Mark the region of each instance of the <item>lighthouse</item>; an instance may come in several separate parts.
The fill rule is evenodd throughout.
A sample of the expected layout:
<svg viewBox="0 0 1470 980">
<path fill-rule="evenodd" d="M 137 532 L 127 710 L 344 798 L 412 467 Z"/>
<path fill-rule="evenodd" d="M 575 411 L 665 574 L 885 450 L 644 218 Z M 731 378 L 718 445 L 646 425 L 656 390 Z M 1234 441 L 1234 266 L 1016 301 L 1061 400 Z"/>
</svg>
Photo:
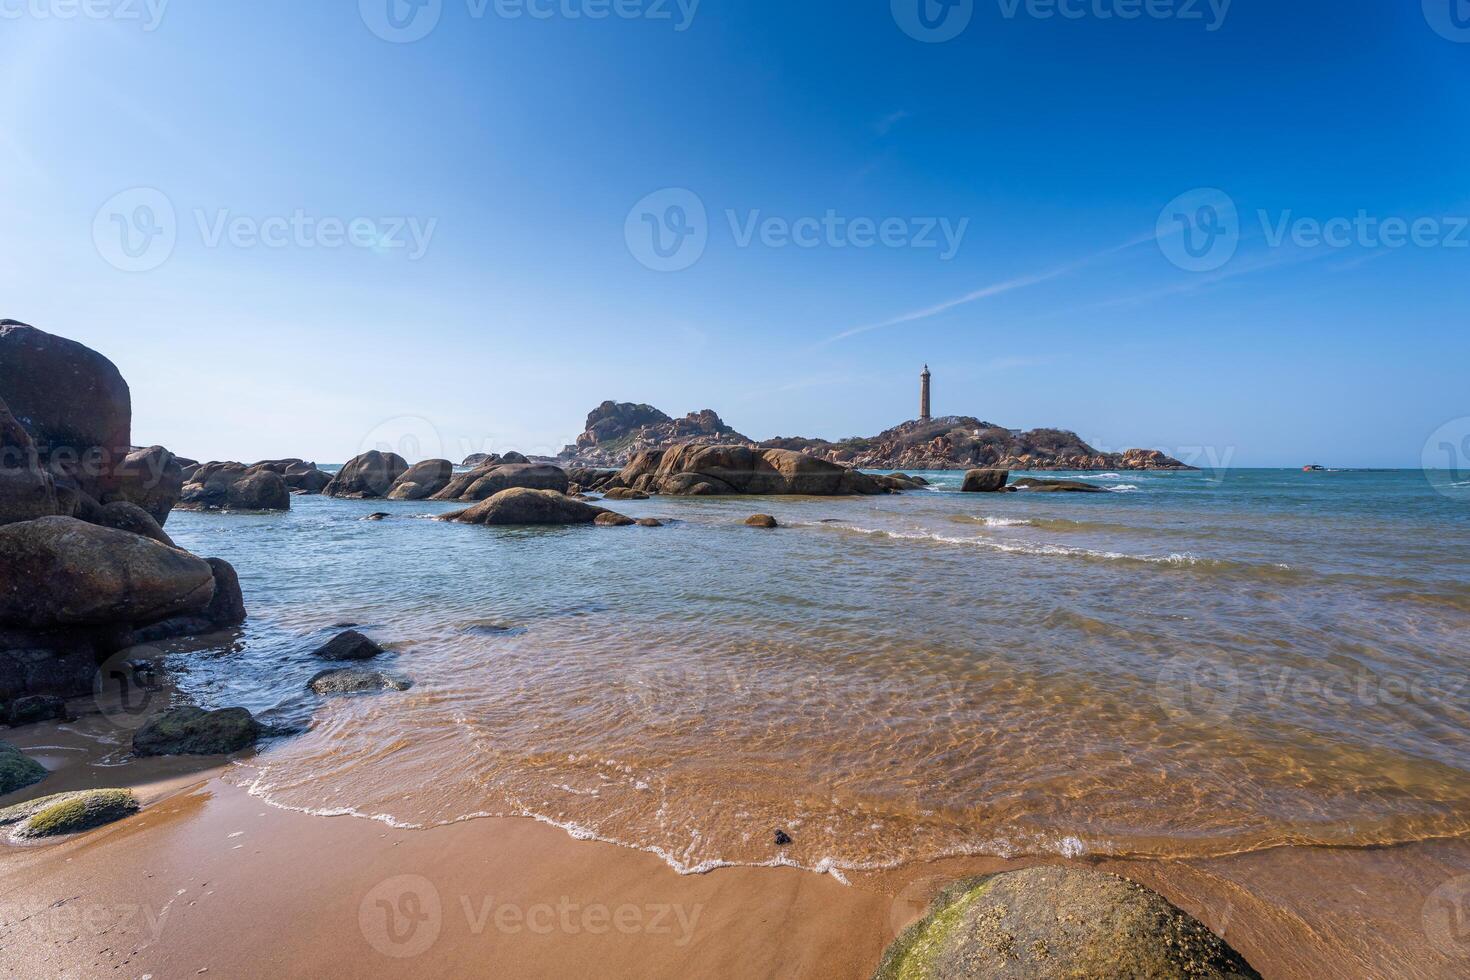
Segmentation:
<svg viewBox="0 0 1470 980">
<path fill-rule="evenodd" d="M 931 374 L 926 363 L 921 376 L 921 392 L 920 421 L 928 422 L 932 419 L 931 408 Z"/>
</svg>

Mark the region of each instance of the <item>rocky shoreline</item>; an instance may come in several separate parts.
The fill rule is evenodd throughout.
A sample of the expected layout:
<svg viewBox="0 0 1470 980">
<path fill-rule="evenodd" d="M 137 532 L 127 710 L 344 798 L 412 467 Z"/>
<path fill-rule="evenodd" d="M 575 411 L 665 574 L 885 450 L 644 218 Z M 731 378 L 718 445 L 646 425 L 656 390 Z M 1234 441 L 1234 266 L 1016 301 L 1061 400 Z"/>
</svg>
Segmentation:
<svg viewBox="0 0 1470 980">
<path fill-rule="evenodd" d="M 609 460 L 638 445 L 621 468 L 564 467 L 514 454 L 478 457 L 466 473 L 442 458 L 411 465 L 395 453 L 370 450 L 332 474 L 303 459 L 202 463 L 180 459 L 162 447 L 132 447 L 129 388 L 110 361 L 83 346 L 12 321 L 0 321 L 0 721 L 12 728 L 68 720 L 69 700 L 96 694 L 116 672 L 129 685 L 149 666 L 129 652 L 143 644 L 234 630 L 246 621 L 246 602 L 233 566 L 219 558 L 201 558 L 179 548 L 163 529 L 174 507 L 207 511 L 288 512 L 293 495 L 316 494 L 353 500 L 454 501 L 468 506 L 438 517 L 446 522 L 496 526 L 573 525 L 658 528 L 657 519 L 634 520 L 597 503 L 667 496 L 861 496 L 902 493 L 926 486 L 921 477 L 862 473 L 847 447 L 791 440 L 802 445 L 753 445 L 707 412 L 676 422 L 645 406 L 605 406 L 585 445 L 586 459 Z M 1105 962 L 1162 974 L 1187 967 L 1192 977 L 1256 977 L 1242 959 L 1195 920 L 1139 886 L 1089 872 L 1025 873 L 955 890 L 892 947 L 878 976 L 961 977 L 978 956 L 1011 966 L 1019 942 L 1035 966 L 1015 976 L 1043 976 Z M 27 796 L 0 807 L 0 825 L 14 844 L 68 838 L 133 816 L 145 808 L 131 790 L 109 788 L 45 792 L 49 770 L 8 743 L 0 742 L 0 796 Z M 208 709 L 172 703 L 142 720 L 131 737 L 131 760 L 168 756 L 227 757 L 250 750 L 263 738 L 292 734 L 263 725 L 243 708 Z M 318 697 L 390 695 L 412 689 L 412 679 L 366 665 L 387 652 L 367 636 L 348 628 L 313 653 L 325 666 L 306 683 Z M 971 468 L 965 492 L 1100 491 L 1089 483 L 1027 479 L 1011 484 L 1006 467 Z M 926 452 L 962 455 L 952 434 L 928 438 Z M 782 525 L 768 514 L 745 518 L 748 527 L 770 532 Z M 1066 921 L 1052 922 L 1036 912 L 1058 904 L 1072 911 Z M 1076 462 L 1063 439 L 1048 460 Z M 895 454 L 930 469 L 937 457 Z M 778 828 L 774 847 L 789 846 L 793 838 Z M 1155 457 L 1135 456 L 1135 469 L 1159 462 Z M 893 444 L 929 435 L 914 428 Z"/>
<path fill-rule="evenodd" d="M 799 437 L 778 438 L 757 442 L 735 432 L 713 411 L 705 410 L 676 421 L 651 406 L 608 401 L 588 415 L 585 431 L 556 458 L 563 465 L 596 468 L 622 468 L 645 452 L 687 445 L 735 445 L 760 450 L 788 450 L 855 469 L 944 471 L 983 468 L 1042 471 L 1189 470 L 1193 468 L 1157 450 L 1130 449 L 1120 453 L 1099 452 L 1073 432 L 1058 429 L 1014 430 L 972 417 L 955 416 L 925 421 L 908 421 L 873 437 L 832 441 Z"/>
</svg>

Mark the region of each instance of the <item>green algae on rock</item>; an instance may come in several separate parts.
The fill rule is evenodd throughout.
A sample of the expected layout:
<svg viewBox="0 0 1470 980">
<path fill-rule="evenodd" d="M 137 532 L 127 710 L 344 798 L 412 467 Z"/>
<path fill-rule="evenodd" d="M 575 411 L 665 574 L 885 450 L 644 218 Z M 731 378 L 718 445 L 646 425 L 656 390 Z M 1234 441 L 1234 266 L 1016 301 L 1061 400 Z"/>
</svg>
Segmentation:
<svg viewBox="0 0 1470 980">
<path fill-rule="evenodd" d="M 187 706 L 173 709 L 154 717 L 133 736 L 134 753 L 139 756 L 188 755 L 223 755 L 239 751 L 253 745 L 263 732 L 261 726 L 245 708 L 235 708 L 207 711 L 197 707 Z"/>
<path fill-rule="evenodd" d="M 0 809 L 0 826 L 18 824 L 10 836 L 15 840 L 25 840 L 75 834 L 119 820 L 139 811 L 139 804 L 130 790 L 104 789 L 57 794 Z"/>
<path fill-rule="evenodd" d="M 1127 980 L 1245 980 L 1260 976 L 1241 956 L 1199 922 L 1148 889 L 1110 874 L 1063 868 L 1036 868 L 954 883 L 939 894 L 926 917 L 903 933 L 887 950 L 874 980 L 959 980 L 963 978 L 1005 978 L 1015 980 L 1072 977 Z"/>
</svg>

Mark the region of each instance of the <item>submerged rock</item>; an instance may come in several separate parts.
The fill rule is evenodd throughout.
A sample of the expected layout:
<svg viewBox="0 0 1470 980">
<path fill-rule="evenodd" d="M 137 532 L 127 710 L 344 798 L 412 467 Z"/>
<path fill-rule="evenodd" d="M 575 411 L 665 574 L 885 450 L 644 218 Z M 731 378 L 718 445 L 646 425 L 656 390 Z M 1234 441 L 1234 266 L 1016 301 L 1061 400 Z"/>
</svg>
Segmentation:
<svg viewBox="0 0 1470 980">
<path fill-rule="evenodd" d="M 355 630 L 347 630 L 316 650 L 313 655 L 324 660 L 341 662 L 348 661 L 363 661 L 375 658 L 384 652 L 382 647 L 363 634 Z"/>
<path fill-rule="evenodd" d="M 774 842 L 777 847 L 785 847 L 793 843 L 793 840 L 789 834 L 782 829 L 776 829 L 774 832 Z"/>
<path fill-rule="evenodd" d="M 439 519 L 461 523 L 497 526 L 564 525 L 591 524 L 608 511 L 573 499 L 553 491 L 516 488 L 503 491 L 467 510 L 444 515 Z"/>
<path fill-rule="evenodd" d="M 58 794 L 0 809 L 0 826 L 18 824 L 11 835 L 13 839 L 24 840 L 75 834 L 107 824 L 138 812 L 139 806 L 131 791 L 122 789 L 100 789 Z"/>
<path fill-rule="evenodd" d="M 660 528 L 664 526 L 662 522 L 653 518 L 642 518 L 635 521 L 638 526 L 649 528 Z"/>
<path fill-rule="evenodd" d="M 1188 978 L 1192 980 L 1243 980 L 1260 977 L 1240 955 L 1198 922 L 1150 890 L 1111 874 L 1046 866 L 956 883 L 939 895 L 927 916 L 889 946 L 874 980 L 968 980 L 972 978 Z"/>
<path fill-rule="evenodd" d="M 594 523 L 600 527 L 621 527 L 634 526 L 636 523 L 633 519 L 621 514 L 610 512 L 605 512 L 597 515 Z"/>
<path fill-rule="evenodd" d="M 319 672 L 308 681 L 308 688 L 320 695 L 330 695 L 368 693 L 390 690 L 405 691 L 412 687 L 412 682 L 380 672 L 357 668 L 339 668 Z"/>
<path fill-rule="evenodd" d="M 961 492 L 970 493 L 985 493 L 1002 491 L 1006 486 L 1009 475 L 1009 471 L 1002 469 L 972 469 L 965 474 Z"/>
<path fill-rule="evenodd" d="M 1028 478 L 1017 479 L 1013 485 L 1016 489 L 1023 489 L 1029 492 L 1068 492 L 1099 493 L 1108 492 L 1106 488 L 1093 484 L 1080 481 Z"/>
<path fill-rule="evenodd" d="M 779 527 L 779 523 L 775 517 L 768 515 L 757 514 L 750 517 L 744 522 L 747 526 L 765 529 L 775 529 Z"/>
<path fill-rule="evenodd" d="M 208 711 L 191 705 L 172 709 L 151 719 L 133 736 L 133 754 L 141 756 L 188 755 L 225 755 L 250 747 L 260 736 L 263 728 L 244 707 Z"/>
<path fill-rule="evenodd" d="M 29 695 L 18 698 L 7 706 L 0 704 L 0 719 L 13 728 L 49 720 L 65 721 L 67 717 L 66 703 L 61 697 L 53 695 Z"/>
<path fill-rule="evenodd" d="M 0 742 L 0 796 L 12 793 L 41 781 L 47 774 L 47 770 L 36 761 L 24 755 L 10 743 Z"/>
</svg>

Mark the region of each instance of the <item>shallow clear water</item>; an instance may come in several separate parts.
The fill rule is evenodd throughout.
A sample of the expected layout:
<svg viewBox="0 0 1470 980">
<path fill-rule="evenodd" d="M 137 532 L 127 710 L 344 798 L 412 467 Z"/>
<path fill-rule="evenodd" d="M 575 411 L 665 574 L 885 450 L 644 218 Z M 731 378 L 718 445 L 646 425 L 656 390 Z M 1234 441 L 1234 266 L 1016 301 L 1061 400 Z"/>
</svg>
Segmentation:
<svg viewBox="0 0 1470 980">
<path fill-rule="evenodd" d="M 238 776 L 277 805 L 426 826 L 483 814 L 522 814 L 659 853 L 681 870 L 787 861 L 812 869 L 868 867 L 955 853 L 1219 854 L 1286 843 L 1382 843 L 1470 833 L 1470 487 L 1431 487 L 1422 473 L 1237 471 L 1220 480 L 1198 473 L 1131 473 L 1094 480 L 1115 490 L 1099 495 L 960 495 L 958 474 L 928 474 L 936 488 L 883 498 L 661 498 L 612 505 L 626 514 L 669 520 L 665 529 L 489 529 L 428 520 L 456 505 L 296 498 L 289 516 L 175 513 L 167 528 L 184 548 L 233 561 L 242 576 L 252 620 L 234 647 L 174 657 L 184 690 L 208 705 L 241 704 L 311 730 L 275 741 Z M 349 621 L 394 649 L 384 666 L 417 682 L 409 692 L 323 701 L 304 690 L 321 665 L 309 653 Z M 767 533 L 741 524 L 751 512 L 774 513 L 786 527 Z M 771 839 L 779 826 L 795 839 L 779 853 Z"/>
</svg>

